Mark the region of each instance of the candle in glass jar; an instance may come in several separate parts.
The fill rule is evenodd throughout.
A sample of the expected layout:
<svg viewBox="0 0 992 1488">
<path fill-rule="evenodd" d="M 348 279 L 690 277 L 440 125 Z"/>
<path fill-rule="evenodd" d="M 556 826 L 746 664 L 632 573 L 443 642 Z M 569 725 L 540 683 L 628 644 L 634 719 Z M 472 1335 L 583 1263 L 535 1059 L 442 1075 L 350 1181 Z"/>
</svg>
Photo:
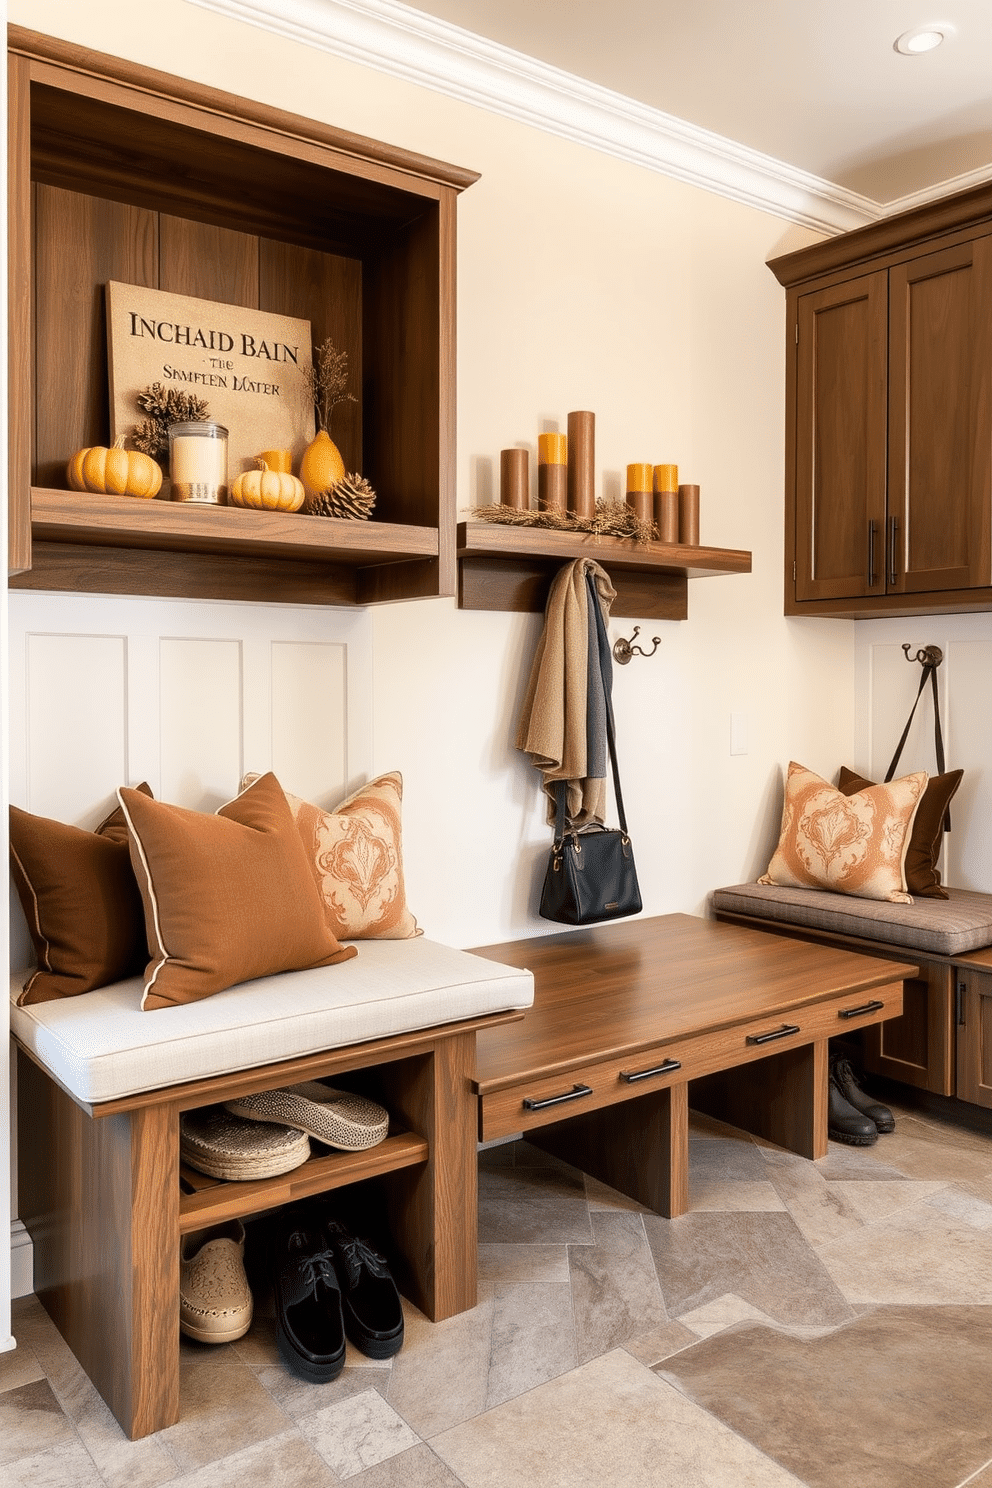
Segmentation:
<svg viewBox="0 0 992 1488">
<path fill-rule="evenodd" d="M 190 421 L 172 424 L 169 429 L 171 494 L 172 501 L 206 504 L 227 504 L 227 429 L 219 424 L 202 421 Z"/>
</svg>

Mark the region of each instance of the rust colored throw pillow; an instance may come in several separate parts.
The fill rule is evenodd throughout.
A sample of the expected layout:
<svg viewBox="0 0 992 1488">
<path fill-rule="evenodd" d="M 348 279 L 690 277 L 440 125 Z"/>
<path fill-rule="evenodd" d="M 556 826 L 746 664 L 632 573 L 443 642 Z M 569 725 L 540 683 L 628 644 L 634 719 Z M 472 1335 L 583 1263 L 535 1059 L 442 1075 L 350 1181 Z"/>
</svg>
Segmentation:
<svg viewBox="0 0 992 1488">
<path fill-rule="evenodd" d="M 906 855 L 905 870 L 907 889 L 911 895 L 947 899 L 948 895 L 941 885 L 940 873 L 937 864 L 941 847 L 943 823 L 950 802 L 961 782 L 963 769 L 930 777 L 915 818 Z M 873 783 L 842 765 L 837 786 L 846 797 L 871 787 Z"/>
<path fill-rule="evenodd" d="M 357 954 L 355 947 L 342 947 L 327 928 L 311 869 L 280 785 L 270 772 L 212 815 L 152 801 L 129 789 L 118 792 L 128 825 L 131 859 L 142 895 L 150 958 L 146 968 L 142 1009 L 149 1010 L 198 1001 L 237 983 L 277 973 L 340 962 Z"/>
<path fill-rule="evenodd" d="M 906 890 L 904 864 L 913 823 L 927 784 L 926 772 L 918 772 L 887 784 L 874 786 L 848 797 L 810 770 L 792 761 L 787 774 L 780 841 L 766 872 L 757 882 L 764 884 L 824 889 L 859 897 L 905 903 L 913 902 Z"/>
<path fill-rule="evenodd" d="M 355 792 L 330 812 L 286 792 L 286 796 L 324 904 L 328 928 L 340 939 L 410 939 L 423 933 L 406 905 L 401 842 L 402 777 L 398 771 L 382 775 Z M 249 774 L 244 783 L 259 778 Z"/>
<path fill-rule="evenodd" d="M 141 973 L 147 959 L 144 915 L 130 860 L 124 816 L 119 807 L 93 832 L 35 815 L 10 806 L 10 854 L 13 877 L 35 949 L 38 964 L 16 1000 L 23 1006 L 78 995 Z M 136 790 L 150 796 L 149 787 L 143 782 Z"/>
</svg>

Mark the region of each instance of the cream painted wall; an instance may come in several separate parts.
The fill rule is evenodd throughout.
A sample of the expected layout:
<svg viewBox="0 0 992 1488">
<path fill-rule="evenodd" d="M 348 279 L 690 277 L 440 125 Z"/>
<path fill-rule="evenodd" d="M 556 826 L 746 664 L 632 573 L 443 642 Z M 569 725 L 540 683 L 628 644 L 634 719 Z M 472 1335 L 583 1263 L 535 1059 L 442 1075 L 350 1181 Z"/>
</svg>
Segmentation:
<svg viewBox="0 0 992 1488">
<path fill-rule="evenodd" d="M 662 635 L 658 655 L 617 670 L 615 693 L 623 775 L 646 912 L 703 912 L 708 889 L 758 872 L 776 836 L 781 764 L 791 756 L 827 772 L 851 749 L 854 728 L 853 625 L 835 622 L 789 622 L 781 614 L 784 298 L 764 260 L 810 237 L 773 217 L 177 1 L 94 0 L 84 11 L 64 0 L 13 0 L 10 20 L 468 166 L 483 174 L 459 201 L 458 490 L 460 507 L 491 499 L 500 449 L 563 422 L 571 407 L 596 410 L 598 487 L 615 494 L 629 460 L 673 461 L 702 488 L 702 540 L 754 550 L 754 574 L 693 581 L 688 624 L 641 622 L 642 636 Z M 405 778 L 405 846 L 410 900 L 430 936 L 465 946 L 544 931 L 534 909 L 547 838 L 533 769 L 511 746 L 519 703 L 539 631 L 539 618 L 459 612 L 452 600 L 380 608 L 373 613 L 374 766 L 401 769 Z M 730 756 L 730 712 L 747 714 L 749 753 Z M 614 621 L 611 635 L 629 635 L 633 622 Z"/>
</svg>

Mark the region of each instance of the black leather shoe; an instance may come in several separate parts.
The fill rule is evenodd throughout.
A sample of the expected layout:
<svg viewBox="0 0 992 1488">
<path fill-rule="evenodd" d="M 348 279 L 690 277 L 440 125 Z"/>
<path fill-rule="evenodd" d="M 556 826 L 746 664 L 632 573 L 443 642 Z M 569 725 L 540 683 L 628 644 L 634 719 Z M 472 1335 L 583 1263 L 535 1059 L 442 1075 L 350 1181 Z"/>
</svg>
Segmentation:
<svg viewBox="0 0 992 1488">
<path fill-rule="evenodd" d="M 277 1342 L 281 1357 L 291 1370 L 309 1381 L 323 1383 L 335 1379 L 343 1368 L 346 1351 L 341 1292 L 332 1254 L 319 1227 L 308 1223 L 304 1216 L 288 1219 L 277 1246 L 273 1280 L 277 1325 Z"/>
<path fill-rule="evenodd" d="M 872 1121 L 879 1133 L 888 1133 L 894 1130 L 895 1120 L 889 1108 L 875 1101 L 860 1088 L 852 1066 L 848 1059 L 840 1055 L 831 1055 L 831 1072 L 844 1099 L 858 1111 Z"/>
<path fill-rule="evenodd" d="M 874 1123 L 848 1102 L 834 1075 L 832 1066 L 829 1074 L 828 1097 L 828 1135 L 833 1140 L 851 1145 L 867 1146 L 877 1142 L 878 1132 Z"/>
<path fill-rule="evenodd" d="M 344 1325 L 347 1338 L 369 1358 L 382 1359 L 395 1355 L 403 1345 L 404 1321 L 400 1296 L 385 1259 L 364 1240 L 354 1235 L 337 1220 L 327 1219 L 324 1223 L 324 1233 L 328 1247 L 332 1253 L 341 1288 Z"/>
</svg>

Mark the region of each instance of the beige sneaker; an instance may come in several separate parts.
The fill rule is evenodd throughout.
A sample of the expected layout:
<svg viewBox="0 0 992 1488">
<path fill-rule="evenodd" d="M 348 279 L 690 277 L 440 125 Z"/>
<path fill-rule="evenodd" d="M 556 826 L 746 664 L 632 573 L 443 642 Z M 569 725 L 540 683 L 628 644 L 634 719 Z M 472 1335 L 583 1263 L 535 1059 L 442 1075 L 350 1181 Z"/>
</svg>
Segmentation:
<svg viewBox="0 0 992 1488">
<path fill-rule="evenodd" d="M 236 1340 L 247 1332 L 252 1321 L 253 1303 L 243 1264 L 245 1233 L 242 1223 L 236 1219 L 218 1226 L 188 1234 L 182 1238 L 180 1252 L 180 1327 L 182 1333 L 202 1343 L 221 1343 Z"/>
</svg>

